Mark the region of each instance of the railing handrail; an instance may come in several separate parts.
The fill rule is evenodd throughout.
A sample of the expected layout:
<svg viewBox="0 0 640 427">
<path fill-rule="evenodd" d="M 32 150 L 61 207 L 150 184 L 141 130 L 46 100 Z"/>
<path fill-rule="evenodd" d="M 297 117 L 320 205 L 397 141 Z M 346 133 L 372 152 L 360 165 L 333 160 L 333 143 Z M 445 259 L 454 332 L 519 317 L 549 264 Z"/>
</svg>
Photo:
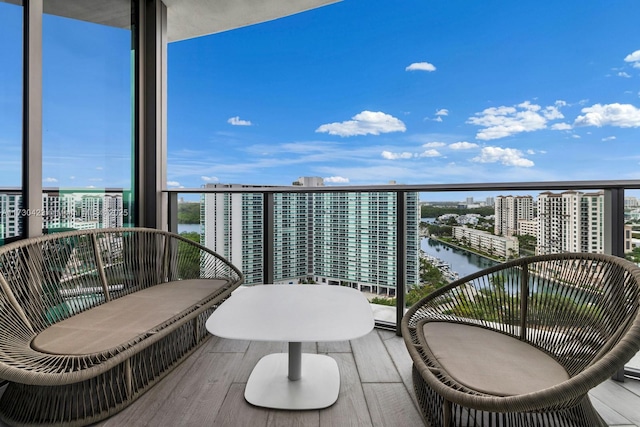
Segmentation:
<svg viewBox="0 0 640 427">
<path fill-rule="evenodd" d="M 559 190 L 569 191 L 574 190 L 603 190 L 616 188 L 635 189 L 640 189 L 640 180 L 587 180 L 583 181 L 553 181 L 519 182 L 481 183 L 418 184 L 391 184 L 344 186 L 332 186 L 310 187 L 293 185 L 284 186 L 234 184 L 219 184 L 218 188 L 207 187 L 193 188 L 180 188 L 162 189 L 166 193 L 308 193 L 315 192 L 322 193 L 345 192 L 452 192 L 475 191 L 492 191 Z"/>
</svg>

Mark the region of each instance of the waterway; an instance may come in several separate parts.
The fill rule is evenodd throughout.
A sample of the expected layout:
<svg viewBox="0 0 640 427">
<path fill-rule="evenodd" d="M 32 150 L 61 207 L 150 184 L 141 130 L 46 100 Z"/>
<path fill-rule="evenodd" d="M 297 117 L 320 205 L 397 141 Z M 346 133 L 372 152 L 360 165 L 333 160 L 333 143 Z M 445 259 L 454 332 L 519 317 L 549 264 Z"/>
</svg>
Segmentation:
<svg viewBox="0 0 640 427">
<path fill-rule="evenodd" d="M 472 252 L 452 246 L 434 239 L 428 238 L 421 238 L 421 248 L 426 254 L 440 259 L 450 265 L 452 271 L 457 272 L 461 278 L 463 277 L 499 263 L 492 260 L 478 255 Z"/>
<path fill-rule="evenodd" d="M 178 234 L 185 232 L 193 232 L 200 233 L 200 224 L 178 224 Z"/>
</svg>

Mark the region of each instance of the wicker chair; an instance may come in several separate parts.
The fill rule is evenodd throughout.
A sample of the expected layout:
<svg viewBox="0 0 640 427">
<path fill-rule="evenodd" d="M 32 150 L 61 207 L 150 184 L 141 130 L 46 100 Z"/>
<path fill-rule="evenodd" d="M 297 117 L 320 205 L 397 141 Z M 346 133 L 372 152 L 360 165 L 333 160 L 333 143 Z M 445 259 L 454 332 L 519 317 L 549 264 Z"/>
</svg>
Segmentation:
<svg viewBox="0 0 640 427">
<path fill-rule="evenodd" d="M 0 378 L 10 381 L 0 400 L 0 419 L 10 425 L 87 425 L 105 418 L 125 408 L 174 368 L 209 337 L 204 325 L 209 316 L 242 282 L 243 276 L 239 270 L 214 252 L 181 236 L 158 230 L 135 228 L 120 228 L 67 232 L 24 240 L 0 247 Z"/>
<path fill-rule="evenodd" d="M 590 403 L 587 392 L 609 378 L 640 350 L 640 268 L 621 258 L 604 255 L 575 253 L 537 256 L 520 259 L 489 268 L 458 280 L 432 293 L 411 307 L 402 320 L 402 333 L 413 362 L 413 379 L 416 395 L 424 418 L 428 426 L 607 426 Z"/>
</svg>

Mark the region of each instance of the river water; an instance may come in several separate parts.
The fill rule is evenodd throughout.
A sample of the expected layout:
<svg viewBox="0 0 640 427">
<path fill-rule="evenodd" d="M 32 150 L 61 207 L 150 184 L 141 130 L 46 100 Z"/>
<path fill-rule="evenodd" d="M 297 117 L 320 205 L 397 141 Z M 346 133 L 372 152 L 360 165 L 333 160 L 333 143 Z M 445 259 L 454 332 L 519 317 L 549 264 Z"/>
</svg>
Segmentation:
<svg viewBox="0 0 640 427">
<path fill-rule="evenodd" d="M 200 233 L 200 224 L 178 224 L 178 234 L 185 232 L 193 232 Z"/>
<path fill-rule="evenodd" d="M 438 258 L 449 264 L 452 271 L 457 272 L 461 278 L 499 263 L 497 262 L 468 251 L 454 247 L 434 239 L 426 238 L 421 238 L 421 249 L 427 254 Z"/>
</svg>

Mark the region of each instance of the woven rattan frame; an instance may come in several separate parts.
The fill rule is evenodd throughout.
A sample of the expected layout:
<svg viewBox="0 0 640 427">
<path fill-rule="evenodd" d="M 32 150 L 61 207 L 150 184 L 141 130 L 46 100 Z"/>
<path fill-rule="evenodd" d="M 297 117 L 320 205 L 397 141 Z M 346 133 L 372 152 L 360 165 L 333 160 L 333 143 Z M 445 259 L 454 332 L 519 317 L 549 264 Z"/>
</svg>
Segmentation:
<svg viewBox="0 0 640 427">
<path fill-rule="evenodd" d="M 588 391 L 609 378 L 640 350 L 640 268 L 628 261 L 618 257 L 597 254 L 569 253 L 522 258 L 489 268 L 460 279 L 432 293 L 411 307 L 403 318 L 401 327 L 405 343 L 413 361 L 413 380 L 417 398 L 427 426 L 574 426 L 578 427 L 606 426 L 589 401 Z M 553 387 L 517 396 L 495 396 L 472 390 L 455 381 L 435 360 L 423 332 L 423 324 L 432 321 L 446 321 L 479 326 L 512 336 L 549 354 L 568 371 L 570 379 Z"/>
<path fill-rule="evenodd" d="M 243 274 L 225 259 L 208 249 L 179 235 L 157 230 L 138 228 L 120 228 L 67 232 L 19 241 L 0 248 L 0 378 L 10 381 L 0 401 L 0 419 L 11 425 L 86 425 L 101 420 L 125 408 L 176 366 L 209 337 L 204 324 L 214 309 L 242 283 Z M 213 286 L 210 294 L 186 310 L 134 339 L 102 353 L 82 355 L 45 354 L 33 349 L 30 343 L 36 335 L 51 325 L 90 308 L 155 285 L 187 279 L 209 279 L 224 279 L 224 286 Z"/>
</svg>

